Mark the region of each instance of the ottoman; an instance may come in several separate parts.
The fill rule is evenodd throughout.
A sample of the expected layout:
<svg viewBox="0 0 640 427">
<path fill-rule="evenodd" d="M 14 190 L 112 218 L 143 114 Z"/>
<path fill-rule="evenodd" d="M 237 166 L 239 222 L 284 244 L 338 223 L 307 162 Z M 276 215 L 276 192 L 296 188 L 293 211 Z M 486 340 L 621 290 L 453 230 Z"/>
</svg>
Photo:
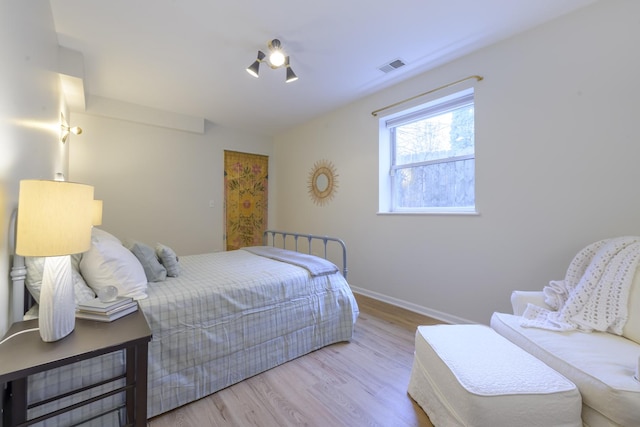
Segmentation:
<svg viewBox="0 0 640 427">
<path fill-rule="evenodd" d="M 456 426 L 519 427 L 537 426 L 542 427 L 581 427 L 581 397 L 576 386 L 564 377 L 533 356 L 484 325 L 434 325 L 417 327 L 415 343 L 415 356 L 407 392 L 425 411 L 434 425 L 438 427 Z"/>
</svg>

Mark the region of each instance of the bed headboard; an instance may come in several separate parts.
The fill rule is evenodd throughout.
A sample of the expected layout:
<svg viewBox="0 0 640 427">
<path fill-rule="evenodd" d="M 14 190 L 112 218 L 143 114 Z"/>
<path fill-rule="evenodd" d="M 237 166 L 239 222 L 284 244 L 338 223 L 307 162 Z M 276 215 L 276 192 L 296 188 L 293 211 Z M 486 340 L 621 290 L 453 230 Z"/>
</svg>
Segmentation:
<svg viewBox="0 0 640 427">
<path fill-rule="evenodd" d="M 10 274 L 12 282 L 11 296 L 12 303 L 11 307 L 12 313 L 12 322 L 23 320 L 23 315 L 34 303 L 32 296 L 25 288 L 25 282 L 27 271 L 25 265 L 24 257 L 19 255 L 14 254 L 12 258 L 12 265 Z"/>
<path fill-rule="evenodd" d="M 328 250 L 328 246 L 333 243 L 332 247 L 337 247 L 339 252 L 337 257 L 341 257 L 343 278 L 347 279 L 347 261 L 346 246 L 343 240 L 333 237 L 318 235 L 272 230 L 266 230 L 263 234 L 263 245 L 268 246 L 276 246 L 287 249 L 294 250 L 297 252 L 306 252 L 313 255 L 319 256 L 329 260 L 331 252 Z M 315 253 L 314 250 L 319 247 L 322 251 L 322 254 Z M 299 245 L 299 241 L 307 242 Z"/>
</svg>

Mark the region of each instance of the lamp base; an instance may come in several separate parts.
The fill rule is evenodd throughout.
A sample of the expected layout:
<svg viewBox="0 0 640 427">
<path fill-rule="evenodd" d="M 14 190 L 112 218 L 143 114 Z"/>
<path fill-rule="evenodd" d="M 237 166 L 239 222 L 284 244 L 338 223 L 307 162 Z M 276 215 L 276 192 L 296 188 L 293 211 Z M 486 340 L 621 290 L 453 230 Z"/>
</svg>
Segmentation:
<svg viewBox="0 0 640 427">
<path fill-rule="evenodd" d="M 42 340 L 46 342 L 58 341 L 71 333 L 75 327 L 75 305 L 74 290 L 70 257 L 66 256 L 49 257 L 45 258 L 39 305 L 39 330 Z"/>
</svg>

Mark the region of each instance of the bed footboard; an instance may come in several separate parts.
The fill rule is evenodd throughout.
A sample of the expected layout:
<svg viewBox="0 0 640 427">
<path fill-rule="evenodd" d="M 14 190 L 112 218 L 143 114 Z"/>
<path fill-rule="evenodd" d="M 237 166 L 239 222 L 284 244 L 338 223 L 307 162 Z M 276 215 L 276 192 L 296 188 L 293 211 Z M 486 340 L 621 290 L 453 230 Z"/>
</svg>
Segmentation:
<svg viewBox="0 0 640 427">
<path fill-rule="evenodd" d="M 268 246 L 275 246 L 299 252 L 305 252 L 309 254 L 315 255 L 331 261 L 333 257 L 329 256 L 333 253 L 327 247 L 337 248 L 338 252 L 337 257 L 341 257 L 342 269 L 342 275 L 346 280 L 348 271 L 346 246 L 343 240 L 333 237 L 326 236 L 274 230 L 266 230 L 263 234 L 263 245 Z M 322 254 L 317 253 L 314 249 L 318 249 L 318 246 L 321 250 Z M 299 244 L 299 240 L 306 243 Z"/>
</svg>

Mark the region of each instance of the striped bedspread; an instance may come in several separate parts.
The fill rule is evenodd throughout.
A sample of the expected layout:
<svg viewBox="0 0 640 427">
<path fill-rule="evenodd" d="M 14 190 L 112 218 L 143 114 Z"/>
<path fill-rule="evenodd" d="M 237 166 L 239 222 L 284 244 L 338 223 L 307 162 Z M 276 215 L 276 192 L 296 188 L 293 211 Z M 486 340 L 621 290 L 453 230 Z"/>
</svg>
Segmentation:
<svg viewBox="0 0 640 427">
<path fill-rule="evenodd" d="M 358 313 L 358 307 L 347 283 L 340 273 L 312 277 L 306 269 L 253 254 L 243 250 L 180 257 L 182 275 L 149 285 L 148 298 L 139 301 L 153 334 L 149 349 L 148 386 L 148 418 L 165 412 L 208 395 L 244 379 L 332 343 L 350 340 Z M 51 371 L 45 376 L 32 376 L 29 381 L 29 401 L 38 400 L 67 388 L 71 383 L 86 382 L 83 378 L 110 375 L 123 370 L 122 354 L 117 357 L 92 358 L 89 364 Z M 53 419 L 52 425 L 63 421 Z"/>
</svg>

